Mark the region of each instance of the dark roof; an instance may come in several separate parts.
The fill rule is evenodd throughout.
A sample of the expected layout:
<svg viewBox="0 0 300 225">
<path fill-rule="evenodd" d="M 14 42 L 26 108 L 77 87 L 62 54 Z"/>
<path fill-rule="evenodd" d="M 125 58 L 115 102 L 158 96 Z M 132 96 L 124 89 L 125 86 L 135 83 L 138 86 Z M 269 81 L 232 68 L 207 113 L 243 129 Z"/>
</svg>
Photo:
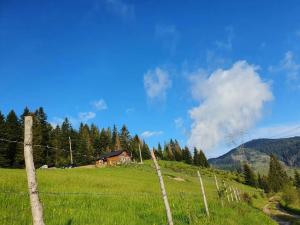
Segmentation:
<svg viewBox="0 0 300 225">
<path fill-rule="evenodd" d="M 126 152 L 125 150 L 118 150 L 116 151 L 108 152 L 101 155 L 98 160 L 102 160 L 107 158 L 117 156 L 121 154 L 125 151 Z"/>
</svg>

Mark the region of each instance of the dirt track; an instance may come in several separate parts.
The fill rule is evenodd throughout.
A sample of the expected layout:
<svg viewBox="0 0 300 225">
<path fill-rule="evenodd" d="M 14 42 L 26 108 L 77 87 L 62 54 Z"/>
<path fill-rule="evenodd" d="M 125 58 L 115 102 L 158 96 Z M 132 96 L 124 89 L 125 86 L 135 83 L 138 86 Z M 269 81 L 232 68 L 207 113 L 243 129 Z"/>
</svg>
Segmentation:
<svg viewBox="0 0 300 225">
<path fill-rule="evenodd" d="M 280 225 L 291 225 L 293 221 L 300 221 L 300 216 L 288 212 L 280 207 L 278 198 L 273 196 L 273 197 L 270 198 L 268 203 L 263 207 L 263 211 L 268 215 Z"/>
</svg>

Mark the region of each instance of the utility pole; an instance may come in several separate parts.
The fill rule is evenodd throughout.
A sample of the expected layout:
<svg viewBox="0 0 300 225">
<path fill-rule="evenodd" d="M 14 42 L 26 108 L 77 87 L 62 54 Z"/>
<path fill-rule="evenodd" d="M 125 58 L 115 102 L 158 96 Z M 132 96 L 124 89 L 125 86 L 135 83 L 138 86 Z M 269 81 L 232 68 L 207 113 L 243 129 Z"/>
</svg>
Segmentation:
<svg viewBox="0 0 300 225">
<path fill-rule="evenodd" d="M 32 144 L 33 138 L 32 129 L 33 121 L 32 116 L 25 116 L 24 138 L 24 155 L 27 177 L 29 194 L 32 214 L 33 222 L 34 225 L 44 225 L 43 216 L 43 209 L 38 194 L 38 183 L 37 185 L 35 170 L 33 158 L 33 151 Z"/>
<path fill-rule="evenodd" d="M 138 145 L 139 149 L 140 161 L 141 164 L 143 164 L 143 161 L 141 152 L 140 143 Z"/>
<path fill-rule="evenodd" d="M 72 145 L 70 135 L 69 137 L 69 144 L 70 152 L 70 156 L 71 166 L 73 166 L 73 160 L 72 149 Z"/>
</svg>

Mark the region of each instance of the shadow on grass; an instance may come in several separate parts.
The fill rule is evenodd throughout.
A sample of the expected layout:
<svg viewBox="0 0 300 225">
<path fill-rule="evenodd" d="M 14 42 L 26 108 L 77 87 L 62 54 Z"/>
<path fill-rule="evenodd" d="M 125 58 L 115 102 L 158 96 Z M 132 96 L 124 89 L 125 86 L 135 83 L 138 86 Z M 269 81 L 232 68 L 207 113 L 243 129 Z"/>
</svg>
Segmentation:
<svg viewBox="0 0 300 225">
<path fill-rule="evenodd" d="M 69 219 L 65 225 L 72 225 L 73 222 L 72 221 L 74 220 L 70 219 Z"/>
</svg>

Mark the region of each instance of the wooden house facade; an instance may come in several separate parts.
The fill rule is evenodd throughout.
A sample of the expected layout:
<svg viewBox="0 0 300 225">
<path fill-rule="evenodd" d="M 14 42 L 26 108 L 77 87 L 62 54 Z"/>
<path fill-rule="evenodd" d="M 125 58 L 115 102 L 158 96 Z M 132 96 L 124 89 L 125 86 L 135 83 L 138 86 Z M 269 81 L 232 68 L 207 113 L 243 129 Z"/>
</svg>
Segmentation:
<svg viewBox="0 0 300 225">
<path fill-rule="evenodd" d="M 102 154 L 96 162 L 96 166 L 101 166 L 110 165 L 108 166 L 124 164 L 132 162 L 131 161 L 131 157 L 127 151 L 125 150 L 117 150 L 119 151 L 115 151 L 109 152 Z"/>
</svg>

